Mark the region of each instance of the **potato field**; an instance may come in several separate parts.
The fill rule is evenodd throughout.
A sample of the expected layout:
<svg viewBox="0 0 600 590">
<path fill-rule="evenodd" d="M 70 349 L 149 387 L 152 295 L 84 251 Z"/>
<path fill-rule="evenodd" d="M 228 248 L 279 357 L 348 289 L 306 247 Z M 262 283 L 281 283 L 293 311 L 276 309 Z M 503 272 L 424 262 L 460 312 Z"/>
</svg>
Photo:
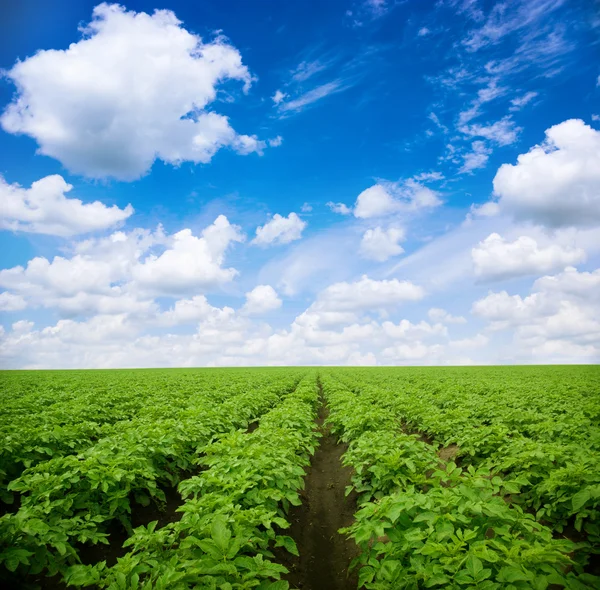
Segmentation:
<svg viewBox="0 0 600 590">
<path fill-rule="evenodd" d="M 0 519 L 0 588 L 94 588 L 114 590 L 353 589 L 583 589 L 600 587 L 600 366 L 534 366 L 528 367 L 412 368 L 291 368 L 1 372 Z"/>
</svg>

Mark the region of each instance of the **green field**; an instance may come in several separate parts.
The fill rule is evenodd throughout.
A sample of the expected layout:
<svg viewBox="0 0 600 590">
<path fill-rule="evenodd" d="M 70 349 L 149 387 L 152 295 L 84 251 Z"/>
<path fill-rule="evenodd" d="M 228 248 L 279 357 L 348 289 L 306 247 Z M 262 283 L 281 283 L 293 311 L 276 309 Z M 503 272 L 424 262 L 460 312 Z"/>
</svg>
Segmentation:
<svg viewBox="0 0 600 590">
<path fill-rule="evenodd" d="M 600 551 L 600 366 L 540 366 L 534 367 L 418 368 L 296 368 L 1 372 L 0 523 L 0 583 L 7 588 L 212 589 L 306 590 L 360 588 L 379 589 L 455 588 L 600 588 L 597 562 Z"/>
</svg>

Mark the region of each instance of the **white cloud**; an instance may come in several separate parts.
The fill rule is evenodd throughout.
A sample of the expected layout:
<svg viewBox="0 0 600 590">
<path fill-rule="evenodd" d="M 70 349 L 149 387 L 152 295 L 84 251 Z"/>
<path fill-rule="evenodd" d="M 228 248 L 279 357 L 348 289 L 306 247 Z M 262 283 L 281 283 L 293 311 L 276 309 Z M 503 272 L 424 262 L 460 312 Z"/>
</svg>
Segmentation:
<svg viewBox="0 0 600 590">
<path fill-rule="evenodd" d="M 344 215 L 348 215 L 352 213 L 352 209 L 343 203 L 335 203 L 330 201 L 325 204 L 331 209 L 332 212 Z"/>
<path fill-rule="evenodd" d="M 506 291 L 492 292 L 472 305 L 472 313 L 490 321 L 490 330 L 512 330 L 514 336 L 510 355 L 522 360 L 539 359 L 559 361 L 596 362 L 600 359 L 600 316 L 598 302 L 598 287 L 600 283 L 600 270 L 589 273 L 578 273 L 573 267 L 558 275 L 545 277 L 534 282 L 531 294 L 524 297 L 520 295 L 509 295 Z"/>
<path fill-rule="evenodd" d="M 304 82 L 316 74 L 325 70 L 330 66 L 330 63 L 317 59 L 312 61 L 302 61 L 297 67 L 292 70 L 291 75 L 292 80 L 296 82 Z"/>
<path fill-rule="evenodd" d="M 81 200 L 64 196 L 74 188 L 59 175 L 50 175 L 32 183 L 29 189 L 23 188 L 16 184 L 10 185 L 0 176 L 0 228 L 10 230 L 53 235 L 65 237 L 106 229 L 122 222 L 134 213 L 131 204 L 122 210 L 115 206 L 109 207 L 98 201 L 85 205 Z"/>
<path fill-rule="evenodd" d="M 364 0 L 364 7 L 371 12 L 374 17 L 379 17 L 383 15 L 387 10 L 387 0 Z"/>
<path fill-rule="evenodd" d="M 272 97 L 272 99 L 275 105 L 279 105 L 288 95 L 280 90 L 278 89 Z"/>
<path fill-rule="evenodd" d="M 496 215 L 500 212 L 499 204 L 493 201 L 489 201 L 482 204 L 472 204 L 470 208 L 470 214 L 475 217 L 492 217 Z"/>
<path fill-rule="evenodd" d="M 246 293 L 246 301 L 242 309 L 243 313 L 250 315 L 258 315 L 273 311 L 281 307 L 282 303 L 275 290 L 269 285 L 259 285 L 251 291 Z"/>
<path fill-rule="evenodd" d="M 286 244 L 301 238 L 301 235 L 307 224 L 296 213 L 292 212 L 286 217 L 276 214 L 263 226 L 256 227 L 256 236 L 251 243 L 259 245 L 280 244 Z"/>
<path fill-rule="evenodd" d="M 390 321 L 386 321 L 382 323 L 382 328 L 385 334 L 394 340 L 407 340 L 411 341 L 418 340 L 433 336 L 448 336 L 448 329 L 442 323 L 431 324 L 424 321 L 414 324 L 404 318 L 397 325 Z"/>
<path fill-rule="evenodd" d="M 548 293 L 562 294 L 566 296 L 575 298 L 577 300 L 596 301 L 600 301 L 600 269 L 590 272 L 579 272 L 573 267 L 568 267 L 561 273 L 557 275 L 541 277 L 535 281 L 533 290 Z"/>
<path fill-rule="evenodd" d="M 159 323 L 168 326 L 204 321 L 211 319 L 219 321 L 225 321 L 232 317 L 234 313 L 233 308 L 225 307 L 221 309 L 210 305 L 208 301 L 204 295 L 197 295 L 189 299 L 182 299 L 175 302 L 174 306 L 160 315 Z"/>
<path fill-rule="evenodd" d="M 25 299 L 22 296 L 13 294 L 7 291 L 0 293 L 0 311 L 6 312 L 19 311 L 25 309 L 27 306 Z"/>
<path fill-rule="evenodd" d="M 458 121 L 459 127 L 464 125 L 473 119 L 478 117 L 482 114 L 481 107 L 485 104 L 492 101 L 498 97 L 504 95 L 508 90 L 506 87 L 498 86 L 498 78 L 493 78 L 488 81 L 488 85 L 483 87 L 478 90 L 476 98 L 472 102 L 470 107 L 460 112 Z"/>
<path fill-rule="evenodd" d="M 511 99 L 511 104 L 510 111 L 518 111 L 529 103 L 538 96 L 538 92 L 530 91 L 523 95 L 512 100 Z"/>
<path fill-rule="evenodd" d="M 38 51 L 35 55 L 17 63 L 5 75 L 16 84 L 17 94 L 0 119 L 4 131 L 29 135 L 38 142 L 40 153 L 56 158 L 71 171 L 93 177 L 113 177 L 124 180 L 135 179 L 147 172 L 157 158 L 174 165 L 185 161 L 207 163 L 220 148 L 227 146 L 242 154 L 261 151 L 266 144 L 253 136 L 237 135 L 226 117 L 204 109 L 217 98 L 217 85 L 229 79 L 240 80 L 247 91 L 252 77 L 242 62 L 240 53 L 221 36 L 207 43 L 185 29 L 170 10 L 157 10 L 151 15 L 129 11 L 118 5 L 103 3 L 94 8 L 93 19 L 84 29 L 84 38 L 63 50 Z"/>
<path fill-rule="evenodd" d="M 153 298 L 158 295 L 179 296 L 194 291 L 216 289 L 236 276 L 237 270 L 223 266 L 225 253 L 232 243 L 244 240 L 237 226 L 232 226 L 224 216 L 219 216 L 214 223 L 206 228 L 200 237 L 195 237 L 188 228 L 167 237 L 160 227 L 154 232 L 138 229 L 128 233 L 116 232 L 107 237 L 90 239 L 74 244 L 72 256 L 56 256 L 51 260 L 39 256 L 31 260 L 24 266 L 0 270 L 0 285 L 24 299 L 30 307 L 56 308 L 62 315 L 76 316 L 127 314 L 138 317 L 155 315 L 160 308 Z"/>
<path fill-rule="evenodd" d="M 431 33 L 430 29 L 427 28 L 427 27 L 424 27 L 420 28 L 417 34 L 420 38 L 421 37 L 425 36 Z"/>
<path fill-rule="evenodd" d="M 461 316 L 454 316 L 445 310 L 441 308 L 431 308 L 428 312 L 428 316 L 432 321 L 437 322 L 444 324 L 461 324 L 466 323 L 466 319 Z"/>
<path fill-rule="evenodd" d="M 396 279 L 376 281 L 363 275 L 360 280 L 352 283 L 340 282 L 329 286 L 319 294 L 313 308 L 318 311 L 343 312 L 350 312 L 385 309 L 398 306 L 403 303 L 422 299 L 425 295 L 424 289 L 408 281 L 400 281 Z"/>
<path fill-rule="evenodd" d="M 354 209 L 354 215 L 359 218 L 367 219 L 375 217 L 380 217 L 395 212 L 398 208 L 398 203 L 386 188 L 379 183 L 366 189 L 357 197 Z"/>
<path fill-rule="evenodd" d="M 406 361 L 418 361 L 423 360 L 429 357 L 432 359 L 438 358 L 443 348 L 439 345 L 433 345 L 429 346 L 419 342 L 411 344 L 401 344 L 394 346 L 385 348 L 382 352 L 382 356 L 387 359 L 397 362 Z"/>
<path fill-rule="evenodd" d="M 268 145 L 271 147 L 278 147 L 278 146 L 282 145 L 283 141 L 282 137 L 278 135 L 274 138 L 268 140 Z"/>
<path fill-rule="evenodd" d="M 477 137 L 482 137 L 495 143 L 500 146 L 505 146 L 516 142 L 519 134 L 522 129 L 515 124 L 508 116 L 489 125 L 474 124 L 472 125 L 464 125 L 460 127 L 460 131 L 468 136 Z"/>
<path fill-rule="evenodd" d="M 399 243 L 405 239 L 405 231 L 401 228 L 390 227 L 386 231 L 379 226 L 373 229 L 368 229 L 363 235 L 360 246 L 360 253 L 362 257 L 380 262 L 382 262 L 393 256 L 401 254 L 405 251 Z"/>
<path fill-rule="evenodd" d="M 428 116 L 428 119 L 432 121 L 443 133 L 448 133 L 448 127 L 442 124 L 439 118 L 435 112 L 430 112 Z"/>
<path fill-rule="evenodd" d="M 201 237 L 195 237 L 190 229 L 184 229 L 173 235 L 169 248 L 159 255 L 150 255 L 141 264 L 134 266 L 132 274 L 133 278 L 140 287 L 155 293 L 171 294 L 188 292 L 193 289 L 210 289 L 231 281 L 239 273 L 235 268 L 222 268 L 226 250 L 234 242 L 241 242 L 245 239 L 238 226 L 231 225 L 224 215 L 219 215 L 212 225 L 203 230 Z"/>
<path fill-rule="evenodd" d="M 433 171 L 427 172 L 420 173 L 414 176 L 413 175 L 413 180 L 419 182 L 424 182 L 439 181 L 445 178 L 443 174 L 437 171 Z"/>
<path fill-rule="evenodd" d="M 291 100 L 278 102 L 279 109 L 282 113 L 297 112 L 314 103 L 326 97 L 346 90 L 349 87 L 341 80 L 335 80 L 320 85 L 311 89 Z"/>
<path fill-rule="evenodd" d="M 567 247 L 556 244 L 540 247 L 535 239 L 527 236 L 522 236 L 511 242 L 506 240 L 496 233 L 492 233 L 475 247 L 471 251 L 475 275 L 485 280 L 500 280 L 529 275 L 537 275 L 563 269 L 568 266 L 582 262 L 585 258 L 585 253 L 581 248 Z"/>
<path fill-rule="evenodd" d="M 484 168 L 486 165 L 492 150 L 486 146 L 484 142 L 480 140 L 472 141 L 472 151 L 467 153 L 463 157 L 463 164 L 459 170 L 459 173 L 469 173 L 476 169 Z"/>
<path fill-rule="evenodd" d="M 490 45 L 498 43 L 505 37 L 521 29 L 535 25 L 542 18 L 548 15 L 563 4 L 563 0 L 525 0 L 516 3 L 509 11 L 504 4 L 494 4 L 485 19 L 479 7 L 477 8 L 478 20 L 484 21 L 482 25 L 471 30 L 463 42 L 468 51 L 475 52 Z M 476 3 L 468 2 L 469 6 Z"/>
<path fill-rule="evenodd" d="M 476 336 L 469 338 L 461 339 L 457 340 L 453 340 L 449 342 L 449 346 L 460 349 L 480 349 L 488 344 L 489 338 L 482 334 L 477 334 Z"/>
<path fill-rule="evenodd" d="M 576 119 L 571 119 L 552 127 L 546 131 L 546 140 L 542 145 L 534 146 L 528 153 L 519 155 L 516 165 L 504 164 L 500 167 L 494 179 L 494 192 L 499 198 L 500 208 L 511 213 L 519 220 L 528 220 L 554 228 L 564 226 L 594 226 L 600 224 L 600 132 Z"/>
<path fill-rule="evenodd" d="M 314 209 L 313 208 L 309 203 L 305 202 L 301 207 L 301 212 L 306 213 L 310 212 Z"/>
<path fill-rule="evenodd" d="M 410 179 L 401 184 L 395 183 L 376 184 L 360 193 L 356 200 L 353 212 L 355 217 L 365 219 L 385 216 L 399 211 L 408 212 L 413 212 L 420 209 L 438 207 L 442 202 L 437 192 L 412 179 Z"/>
</svg>

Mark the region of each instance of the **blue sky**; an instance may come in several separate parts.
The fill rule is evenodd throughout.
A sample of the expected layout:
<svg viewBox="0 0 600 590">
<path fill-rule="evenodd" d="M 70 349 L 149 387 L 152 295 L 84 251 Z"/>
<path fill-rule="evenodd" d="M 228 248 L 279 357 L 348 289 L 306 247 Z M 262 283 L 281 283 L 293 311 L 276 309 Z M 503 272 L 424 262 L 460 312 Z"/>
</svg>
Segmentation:
<svg viewBox="0 0 600 590">
<path fill-rule="evenodd" d="M 598 3 L 554 0 L 398 2 L 380 0 L 315 3 L 235 2 L 103 4 L 29 1 L 10 7 L 1 23 L 0 140 L 0 364 L 6 368 L 283 364 L 447 364 L 541 362 L 597 362 L 600 358 L 600 320 L 596 293 L 600 291 L 600 24 Z"/>
</svg>

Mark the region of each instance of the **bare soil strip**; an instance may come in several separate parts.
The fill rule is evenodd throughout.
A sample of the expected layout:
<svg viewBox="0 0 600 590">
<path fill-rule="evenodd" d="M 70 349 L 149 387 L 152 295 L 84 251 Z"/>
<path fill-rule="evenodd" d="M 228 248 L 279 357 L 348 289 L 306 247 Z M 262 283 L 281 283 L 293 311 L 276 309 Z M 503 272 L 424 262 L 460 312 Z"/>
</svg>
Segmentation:
<svg viewBox="0 0 600 590">
<path fill-rule="evenodd" d="M 352 559 L 358 555 L 359 550 L 354 542 L 337 533 L 339 529 L 351 525 L 356 507 L 356 494 L 351 494 L 345 498 L 345 487 L 349 485 L 352 472 L 351 468 L 342 466 L 341 458 L 346 449 L 345 445 L 339 444 L 323 425 L 329 413 L 323 399 L 317 421 L 318 426 L 323 435 L 313 457 L 305 479 L 305 489 L 302 493 L 302 506 L 292 507 L 288 516 L 291 526 L 285 533 L 291 536 L 296 542 L 300 554 L 300 558 L 292 558 L 278 554 L 282 562 L 291 572 L 285 577 L 293 588 L 305 590 L 354 590 L 358 587 L 356 574 L 348 575 L 348 568 Z"/>
</svg>

